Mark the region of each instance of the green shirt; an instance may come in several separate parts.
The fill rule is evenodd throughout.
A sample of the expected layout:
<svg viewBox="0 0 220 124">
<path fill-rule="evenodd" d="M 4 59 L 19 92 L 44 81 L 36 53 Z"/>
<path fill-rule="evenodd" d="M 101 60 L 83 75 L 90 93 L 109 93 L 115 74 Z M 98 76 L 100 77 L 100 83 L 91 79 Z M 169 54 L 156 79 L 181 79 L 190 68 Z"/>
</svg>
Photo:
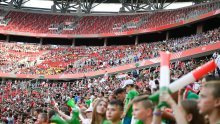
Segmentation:
<svg viewBox="0 0 220 124">
<path fill-rule="evenodd" d="M 86 100 L 85 103 L 87 106 L 91 106 L 90 105 L 92 101 L 89 99 L 90 100 Z"/>
<path fill-rule="evenodd" d="M 140 120 L 138 120 L 134 123 L 137 124 L 145 124 Z"/>
<path fill-rule="evenodd" d="M 134 123 L 137 124 L 144 124 L 141 120 L 138 120 Z M 168 123 L 164 123 L 166 122 L 162 121 L 161 124 L 170 124 Z"/>
<path fill-rule="evenodd" d="M 190 91 L 189 91 L 187 95 L 187 98 L 188 100 L 193 99 L 199 99 L 199 96 L 196 94 Z"/>
<path fill-rule="evenodd" d="M 125 109 L 126 111 L 127 107 L 131 100 L 132 100 L 137 96 L 140 94 L 135 90 L 131 90 L 127 93 L 126 98 L 125 105 Z M 128 111 L 126 115 L 128 117 L 132 118 L 132 113 L 133 111 L 132 106 L 131 106 Z"/>
<path fill-rule="evenodd" d="M 108 120 L 104 120 L 102 124 L 112 124 L 112 122 Z M 121 120 L 118 124 L 122 124 Z"/>
</svg>

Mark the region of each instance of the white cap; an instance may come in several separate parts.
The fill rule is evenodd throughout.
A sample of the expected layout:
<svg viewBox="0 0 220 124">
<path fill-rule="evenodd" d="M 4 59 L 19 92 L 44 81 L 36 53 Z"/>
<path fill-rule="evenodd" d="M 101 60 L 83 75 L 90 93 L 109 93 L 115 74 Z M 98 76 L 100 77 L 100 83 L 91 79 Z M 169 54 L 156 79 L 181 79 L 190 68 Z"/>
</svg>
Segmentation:
<svg viewBox="0 0 220 124">
<path fill-rule="evenodd" d="M 92 100 L 96 97 L 93 95 L 91 95 L 90 98 Z"/>
<path fill-rule="evenodd" d="M 128 85 L 134 84 L 134 81 L 130 79 L 126 80 L 125 80 L 122 88 L 124 88 Z"/>
<path fill-rule="evenodd" d="M 91 102 L 89 108 L 84 111 L 86 112 L 92 112 L 93 111 L 93 107 Z"/>
</svg>

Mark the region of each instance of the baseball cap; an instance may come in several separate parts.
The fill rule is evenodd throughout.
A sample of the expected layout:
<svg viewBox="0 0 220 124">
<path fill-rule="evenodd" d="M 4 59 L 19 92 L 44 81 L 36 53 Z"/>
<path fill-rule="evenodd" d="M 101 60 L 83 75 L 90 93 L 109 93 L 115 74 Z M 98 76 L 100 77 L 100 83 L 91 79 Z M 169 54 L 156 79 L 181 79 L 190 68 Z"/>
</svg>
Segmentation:
<svg viewBox="0 0 220 124">
<path fill-rule="evenodd" d="M 134 84 L 134 81 L 130 79 L 126 80 L 125 80 L 123 85 L 122 88 L 124 88 L 128 85 L 130 85 Z"/>
</svg>

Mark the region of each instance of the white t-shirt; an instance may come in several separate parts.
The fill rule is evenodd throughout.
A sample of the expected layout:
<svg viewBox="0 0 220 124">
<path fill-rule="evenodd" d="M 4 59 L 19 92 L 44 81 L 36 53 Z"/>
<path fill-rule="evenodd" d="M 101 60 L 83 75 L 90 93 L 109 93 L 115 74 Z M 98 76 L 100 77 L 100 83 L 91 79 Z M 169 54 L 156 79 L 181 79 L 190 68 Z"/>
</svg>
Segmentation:
<svg viewBox="0 0 220 124">
<path fill-rule="evenodd" d="M 131 79 L 127 79 L 129 80 L 125 80 L 124 83 L 131 83 L 135 82 Z"/>
<path fill-rule="evenodd" d="M 8 124 L 14 124 L 14 117 L 7 117 Z"/>
<path fill-rule="evenodd" d="M 196 91 L 198 91 L 200 88 L 200 84 L 196 82 L 195 82 L 193 86 L 193 90 Z"/>
<path fill-rule="evenodd" d="M 150 80 L 149 83 L 150 89 L 152 90 L 157 88 L 157 87 L 154 80 Z"/>
<path fill-rule="evenodd" d="M 91 124 L 92 120 L 90 119 L 84 119 L 83 121 L 82 119 L 82 124 Z"/>
<path fill-rule="evenodd" d="M 219 69 L 220 69 L 220 56 L 219 54 L 215 60 L 216 63 Z"/>
<path fill-rule="evenodd" d="M 217 53 L 215 53 L 217 52 L 213 53 L 212 57 L 215 58 L 217 57 Z"/>
<path fill-rule="evenodd" d="M 89 83 L 88 86 L 88 88 L 91 88 L 92 84 L 93 83 Z"/>
</svg>

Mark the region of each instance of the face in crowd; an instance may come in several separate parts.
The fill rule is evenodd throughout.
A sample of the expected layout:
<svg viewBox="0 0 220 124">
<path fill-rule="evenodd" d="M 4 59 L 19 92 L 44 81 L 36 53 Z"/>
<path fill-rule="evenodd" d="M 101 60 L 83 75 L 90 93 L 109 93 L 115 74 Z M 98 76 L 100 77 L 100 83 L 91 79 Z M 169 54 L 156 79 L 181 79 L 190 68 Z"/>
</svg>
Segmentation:
<svg viewBox="0 0 220 124">
<path fill-rule="evenodd" d="M 115 97 L 119 100 L 124 101 L 126 95 L 125 92 L 123 92 L 119 94 Z"/>
<path fill-rule="evenodd" d="M 107 107 L 107 103 L 104 101 L 100 101 L 102 102 L 98 102 L 100 103 L 98 104 L 96 109 L 97 113 L 102 115 L 105 114 Z"/>
<path fill-rule="evenodd" d="M 47 114 L 45 113 L 40 113 L 38 116 L 37 120 L 35 124 L 47 124 Z"/>
<path fill-rule="evenodd" d="M 117 100 L 119 100 L 123 102 L 125 99 L 126 95 L 126 91 L 124 90 L 125 89 L 119 88 L 115 90 L 114 93 Z"/>
<path fill-rule="evenodd" d="M 128 85 L 124 88 L 126 89 L 126 93 L 128 93 L 133 87 L 130 85 Z"/>
<path fill-rule="evenodd" d="M 107 120 L 111 120 L 109 121 L 114 122 L 120 121 L 121 117 L 121 116 L 123 113 L 123 102 L 122 102 L 118 100 L 112 100 L 114 101 L 110 101 L 110 103 L 109 103 L 107 108 L 106 115 Z"/>
<path fill-rule="evenodd" d="M 146 97 L 148 96 L 140 96 L 136 98 L 135 98 L 133 102 L 133 114 L 134 118 L 140 120 L 145 121 L 147 119 L 152 117 L 153 109 L 153 103 Z"/>
<path fill-rule="evenodd" d="M 220 105 L 220 81 L 212 81 L 208 82 L 204 84 L 200 93 L 200 99 L 198 101 L 198 105 L 200 114 L 209 115 L 214 111 L 218 109 L 219 109 Z"/>
<path fill-rule="evenodd" d="M 199 110 L 197 104 L 197 100 L 193 99 L 188 100 L 187 98 L 186 100 L 182 100 L 180 106 L 179 106 L 181 110 L 185 110 L 184 113 L 186 119 L 189 124 L 205 124 L 205 119 L 203 115 L 199 114 Z"/>
<path fill-rule="evenodd" d="M 106 113 L 107 107 L 107 100 L 105 99 L 97 99 L 95 100 L 94 101 L 94 109 L 92 115 L 92 120 L 91 124 L 96 124 L 100 122 L 104 121 Z"/>
</svg>

